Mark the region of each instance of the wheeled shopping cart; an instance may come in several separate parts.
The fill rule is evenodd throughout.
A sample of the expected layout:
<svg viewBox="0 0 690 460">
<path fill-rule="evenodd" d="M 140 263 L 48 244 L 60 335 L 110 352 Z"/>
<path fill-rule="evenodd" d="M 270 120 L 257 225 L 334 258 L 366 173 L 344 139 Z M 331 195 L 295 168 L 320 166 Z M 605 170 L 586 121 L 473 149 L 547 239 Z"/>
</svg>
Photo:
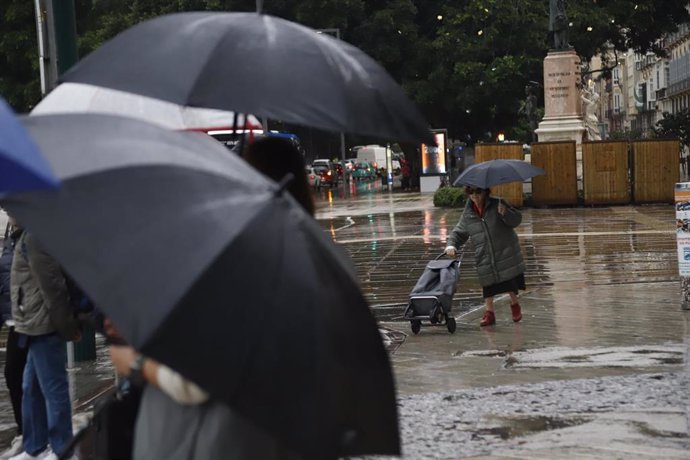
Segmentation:
<svg viewBox="0 0 690 460">
<path fill-rule="evenodd" d="M 412 333 L 418 334 L 423 324 L 428 321 L 429 325 L 440 326 L 446 325 L 449 332 L 454 333 L 456 329 L 456 319 L 451 315 L 452 301 L 456 288 L 462 257 L 462 252 L 454 259 L 441 259 L 446 253 L 442 253 L 436 259 L 429 261 L 426 267 L 409 296 L 409 303 L 403 316 L 410 321 Z"/>
</svg>

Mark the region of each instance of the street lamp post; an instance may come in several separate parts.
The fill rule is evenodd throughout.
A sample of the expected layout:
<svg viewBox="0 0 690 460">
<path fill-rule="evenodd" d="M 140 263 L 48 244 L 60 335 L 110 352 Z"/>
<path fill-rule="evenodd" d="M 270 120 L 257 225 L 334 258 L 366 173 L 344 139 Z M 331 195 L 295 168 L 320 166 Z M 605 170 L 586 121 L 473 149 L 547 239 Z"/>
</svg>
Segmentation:
<svg viewBox="0 0 690 460">
<path fill-rule="evenodd" d="M 344 132 L 341 131 L 340 136 L 341 163 L 341 167 L 343 176 L 343 181 L 344 185 L 343 188 L 346 194 L 347 188 L 347 174 L 345 161 L 346 157 L 345 143 L 345 139 Z M 334 35 L 337 40 L 341 40 L 340 32 L 340 28 L 326 28 L 324 29 L 318 29 L 317 32 L 322 33 L 326 33 L 332 35 Z"/>
</svg>

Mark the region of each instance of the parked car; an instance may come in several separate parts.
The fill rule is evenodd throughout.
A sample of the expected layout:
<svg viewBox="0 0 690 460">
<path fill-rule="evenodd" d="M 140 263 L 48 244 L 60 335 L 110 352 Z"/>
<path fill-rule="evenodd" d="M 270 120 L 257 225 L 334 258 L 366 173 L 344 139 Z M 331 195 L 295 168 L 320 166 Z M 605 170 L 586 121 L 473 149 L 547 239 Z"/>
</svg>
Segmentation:
<svg viewBox="0 0 690 460">
<path fill-rule="evenodd" d="M 319 189 L 321 186 L 321 176 L 312 166 L 306 166 L 305 170 L 310 187 L 311 186 L 316 189 Z"/>
<path fill-rule="evenodd" d="M 374 167 L 370 163 L 366 162 L 359 161 L 355 163 L 354 169 L 353 176 L 356 180 L 367 180 L 372 179 L 376 177 L 376 171 Z"/>
</svg>

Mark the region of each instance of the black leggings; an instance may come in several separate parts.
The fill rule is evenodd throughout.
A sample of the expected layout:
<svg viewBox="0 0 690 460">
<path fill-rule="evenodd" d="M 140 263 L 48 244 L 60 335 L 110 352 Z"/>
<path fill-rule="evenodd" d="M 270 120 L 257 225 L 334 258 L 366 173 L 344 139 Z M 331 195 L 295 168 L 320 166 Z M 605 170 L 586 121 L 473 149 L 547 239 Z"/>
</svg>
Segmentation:
<svg viewBox="0 0 690 460">
<path fill-rule="evenodd" d="M 18 339 L 19 335 L 14 331 L 14 327 L 10 327 L 7 340 L 6 357 L 4 372 L 6 382 L 10 397 L 16 423 L 18 427 L 18 434 L 22 435 L 22 391 L 23 373 L 27 358 L 28 347 L 23 348 L 19 348 L 18 343 Z"/>
</svg>

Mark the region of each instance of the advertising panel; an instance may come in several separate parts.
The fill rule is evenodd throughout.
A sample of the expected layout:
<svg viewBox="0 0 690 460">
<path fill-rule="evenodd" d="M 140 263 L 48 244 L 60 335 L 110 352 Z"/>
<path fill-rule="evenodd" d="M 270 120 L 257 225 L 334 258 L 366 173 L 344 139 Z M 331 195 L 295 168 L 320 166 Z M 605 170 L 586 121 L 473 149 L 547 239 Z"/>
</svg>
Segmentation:
<svg viewBox="0 0 690 460">
<path fill-rule="evenodd" d="M 677 248 L 679 273 L 681 281 L 681 305 L 683 309 L 690 309 L 690 181 L 683 183 L 676 183 L 675 188 L 676 231 L 677 239 Z"/>
<path fill-rule="evenodd" d="M 448 173 L 447 166 L 447 130 L 443 129 L 436 130 L 432 130 L 437 144 L 437 146 L 428 146 L 425 144 L 421 144 L 422 168 L 422 175 L 444 175 Z"/>
</svg>

